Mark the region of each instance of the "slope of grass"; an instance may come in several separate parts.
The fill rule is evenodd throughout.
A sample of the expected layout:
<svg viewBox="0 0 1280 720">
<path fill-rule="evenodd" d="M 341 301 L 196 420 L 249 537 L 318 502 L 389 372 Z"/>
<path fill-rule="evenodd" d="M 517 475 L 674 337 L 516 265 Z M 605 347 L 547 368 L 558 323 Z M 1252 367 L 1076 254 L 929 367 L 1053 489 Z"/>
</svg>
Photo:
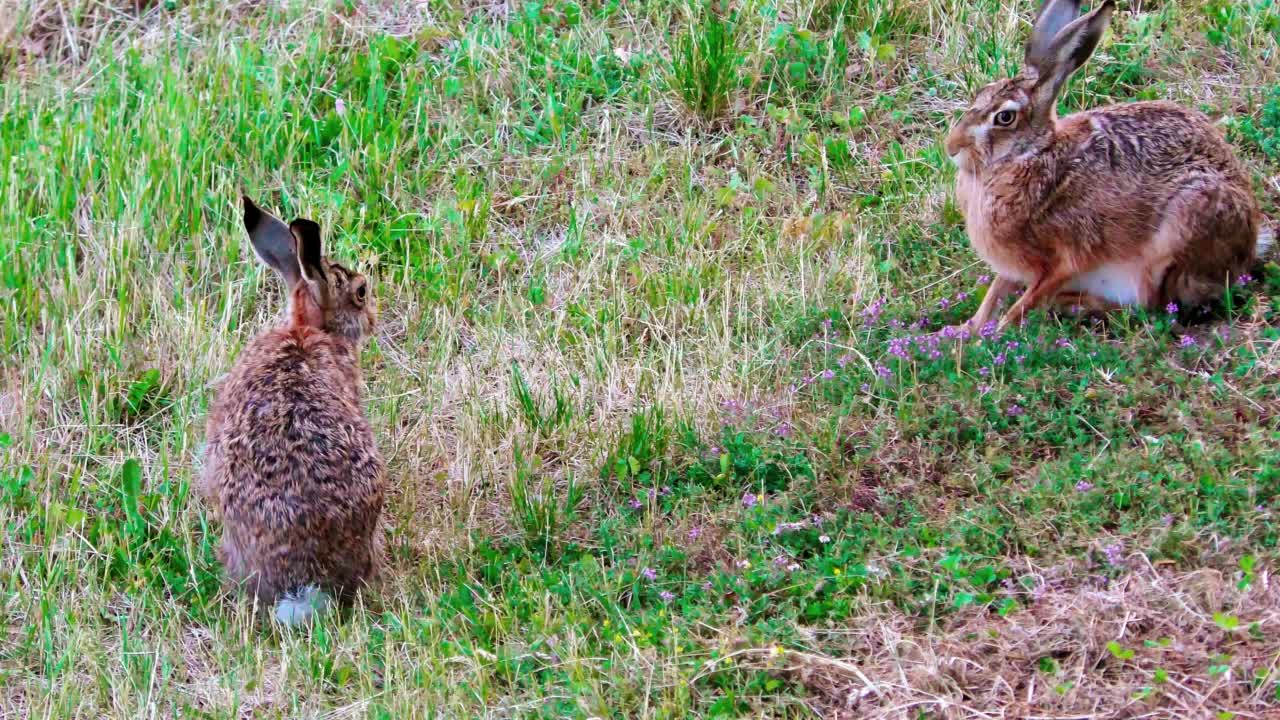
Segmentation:
<svg viewBox="0 0 1280 720">
<path fill-rule="evenodd" d="M 1001 0 L 813 0 L 677 6 L 657 2 L 409 3 L 47 3 L 36 0 L 0 24 L 0 531 L 0 717 L 1025 717 L 1266 717 L 1280 711 L 1280 596 L 1271 574 L 1280 552 L 1280 269 L 1270 266 L 1208 313 L 1119 314 L 1101 321 L 1038 314 L 1018 332 L 950 347 L 923 336 L 974 311 L 982 269 L 967 246 L 939 139 L 976 86 L 1016 67 L 1030 4 Z M 282 633 L 220 587 L 211 514 L 192 493 L 211 390 L 250 338 L 277 318 L 280 283 L 255 263 L 236 214 L 241 190 L 284 215 L 314 217 L 326 230 L 331 253 L 372 273 L 384 321 L 364 354 L 369 412 L 391 472 L 387 572 L 355 608 L 306 632 Z M 1063 110 L 1148 98 L 1173 98 L 1220 118 L 1246 161 L 1270 218 L 1280 197 L 1274 120 L 1280 6 L 1270 1 L 1161 3 L 1128 1 L 1098 56 L 1069 88 Z"/>
</svg>

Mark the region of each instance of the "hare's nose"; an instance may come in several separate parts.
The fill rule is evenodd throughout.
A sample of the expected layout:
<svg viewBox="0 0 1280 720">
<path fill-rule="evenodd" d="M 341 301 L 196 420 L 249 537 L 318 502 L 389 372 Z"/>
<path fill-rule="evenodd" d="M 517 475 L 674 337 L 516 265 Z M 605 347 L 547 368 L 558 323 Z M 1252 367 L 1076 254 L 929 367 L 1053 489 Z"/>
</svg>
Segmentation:
<svg viewBox="0 0 1280 720">
<path fill-rule="evenodd" d="M 945 141 L 945 149 L 948 155 L 952 157 L 956 156 L 967 148 L 969 141 L 968 134 L 960 127 L 955 127 L 949 133 Z"/>
</svg>

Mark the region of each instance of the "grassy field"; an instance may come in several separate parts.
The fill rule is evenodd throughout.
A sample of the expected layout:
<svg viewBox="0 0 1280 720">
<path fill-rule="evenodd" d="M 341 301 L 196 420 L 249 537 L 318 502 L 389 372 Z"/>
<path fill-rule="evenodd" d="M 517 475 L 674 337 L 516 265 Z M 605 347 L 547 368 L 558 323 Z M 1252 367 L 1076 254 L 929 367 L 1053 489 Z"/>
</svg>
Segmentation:
<svg viewBox="0 0 1280 720">
<path fill-rule="evenodd" d="M 977 86 L 1018 66 L 1032 0 L 742 0 L 725 13 L 653 0 L 229 2 L 5 1 L 0 15 L 0 718 L 441 717 L 1280 718 L 1280 323 L 1280 268 L 1270 265 L 1207 312 L 1129 313 L 1096 320 L 1038 313 L 1018 332 L 948 348 L 922 336 L 975 310 L 983 268 L 968 246 L 940 139 Z M 242 190 L 285 217 L 311 216 L 325 228 L 333 255 L 372 273 L 383 323 L 364 353 L 368 411 L 390 468 L 389 568 L 356 607 L 305 632 L 283 632 L 222 591 L 212 516 L 192 492 L 212 389 L 253 335 L 274 322 L 283 303 L 280 282 L 254 261 L 237 214 Z M 1280 199 L 1280 3 L 1273 0 L 1122 0 L 1112 31 L 1064 96 L 1063 111 L 1135 99 L 1173 98 L 1217 118 L 1249 167 L 1271 224 Z"/>
</svg>

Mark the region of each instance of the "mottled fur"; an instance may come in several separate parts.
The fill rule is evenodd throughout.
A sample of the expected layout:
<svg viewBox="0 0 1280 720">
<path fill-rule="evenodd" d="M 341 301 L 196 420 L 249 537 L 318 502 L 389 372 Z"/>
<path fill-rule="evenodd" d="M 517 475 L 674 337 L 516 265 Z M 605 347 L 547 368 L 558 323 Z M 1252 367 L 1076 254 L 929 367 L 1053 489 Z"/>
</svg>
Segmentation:
<svg viewBox="0 0 1280 720">
<path fill-rule="evenodd" d="M 262 333 L 248 345 L 217 392 L 209 417 L 202 491 L 223 523 L 221 555 L 229 581 L 243 585 L 266 605 L 314 584 L 344 600 L 375 574 L 380 558 L 379 518 L 384 504 L 384 466 L 362 408 L 359 342 L 371 331 L 376 311 L 366 278 L 322 257 L 318 226 L 302 219 L 286 226 L 245 199 L 245 224 L 259 257 L 282 275 L 290 286 L 288 317 L 282 326 Z"/>
<path fill-rule="evenodd" d="M 1002 327 L 1020 321 L 1028 310 L 1046 302 L 1071 302 L 1095 308 L 1129 305 L 1161 307 L 1170 302 L 1192 307 L 1219 297 L 1231 279 L 1246 272 L 1255 261 L 1262 217 L 1246 174 L 1219 132 L 1204 115 L 1167 102 L 1145 102 L 1112 106 L 1057 118 L 1055 105 L 1063 83 L 1094 51 L 1115 7 L 1111 0 L 1079 18 L 1079 0 L 1048 0 L 1042 7 L 1026 53 L 1026 65 L 1021 75 L 985 86 L 947 138 L 947 150 L 958 166 L 957 196 L 974 250 L 993 268 L 997 277 L 969 325 L 972 329 L 987 323 L 1000 300 L 1022 284 L 1028 290 L 1001 321 Z"/>
</svg>

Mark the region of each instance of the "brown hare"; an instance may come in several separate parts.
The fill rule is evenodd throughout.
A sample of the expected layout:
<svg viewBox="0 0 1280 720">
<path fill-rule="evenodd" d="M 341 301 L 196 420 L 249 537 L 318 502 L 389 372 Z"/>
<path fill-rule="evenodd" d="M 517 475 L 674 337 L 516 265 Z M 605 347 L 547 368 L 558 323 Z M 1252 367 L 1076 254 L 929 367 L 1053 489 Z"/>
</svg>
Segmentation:
<svg viewBox="0 0 1280 720">
<path fill-rule="evenodd" d="M 1261 214 L 1246 174 L 1221 135 L 1204 115 L 1167 102 L 1136 102 L 1087 111 L 1060 118 L 1055 111 L 1059 93 L 1068 77 L 1083 65 L 1097 47 L 1115 9 L 1115 1 L 1107 0 L 1080 18 L 1080 0 L 1047 0 L 1041 7 L 1025 50 L 1022 74 L 985 86 L 946 139 L 946 150 L 957 166 L 957 196 L 972 246 L 996 274 L 979 308 L 964 328 L 973 332 L 988 323 L 1001 300 L 1022 285 L 1026 291 L 1000 321 L 1000 329 L 1019 323 L 1028 311 L 1043 304 L 1073 304 L 1099 311 L 1129 304 L 1155 309 L 1173 303 L 1186 307 L 1200 305 L 1219 297 L 1229 282 L 1249 270 L 1271 239 L 1260 232 Z"/>
<path fill-rule="evenodd" d="M 230 581 L 253 592 L 262 605 L 275 605 L 276 619 L 287 625 L 299 624 L 334 599 L 345 600 L 374 575 L 381 557 L 380 520 L 385 493 L 384 465 L 362 407 L 358 347 L 375 325 L 375 305 L 368 279 L 323 256 L 319 225 L 303 218 L 286 225 L 244 197 L 244 224 L 258 258 L 280 274 L 288 288 L 288 309 L 283 325 L 260 334 L 244 350 L 214 398 L 208 421 L 202 491 L 223 524 L 220 557 Z"/>
</svg>

